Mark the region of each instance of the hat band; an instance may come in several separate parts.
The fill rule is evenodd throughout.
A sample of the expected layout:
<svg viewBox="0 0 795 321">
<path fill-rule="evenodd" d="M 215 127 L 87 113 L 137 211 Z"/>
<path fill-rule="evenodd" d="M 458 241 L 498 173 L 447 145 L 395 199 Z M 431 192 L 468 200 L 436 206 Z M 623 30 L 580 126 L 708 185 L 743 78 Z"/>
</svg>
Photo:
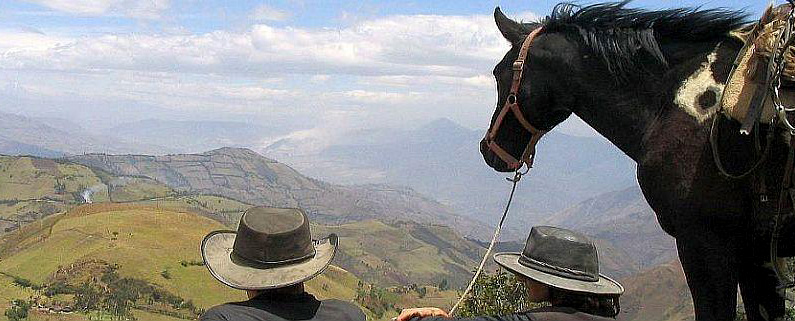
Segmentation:
<svg viewBox="0 0 795 321">
<path fill-rule="evenodd" d="M 284 260 L 276 261 L 266 261 L 255 259 L 249 258 L 241 255 L 237 253 L 233 250 L 230 254 L 232 261 L 239 264 L 248 266 L 253 267 L 262 267 L 266 268 L 297 263 L 308 260 L 312 258 L 316 255 L 316 250 L 313 246 L 312 252 L 307 254 L 300 257 L 292 258 Z"/>
<path fill-rule="evenodd" d="M 519 260 L 518 260 L 520 264 L 546 273 L 565 278 L 578 280 L 591 282 L 595 282 L 599 281 L 598 273 L 596 276 L 589 273 L 582 271 L 553 265 L 533 259 L 521 253 Z"/>
</svg>

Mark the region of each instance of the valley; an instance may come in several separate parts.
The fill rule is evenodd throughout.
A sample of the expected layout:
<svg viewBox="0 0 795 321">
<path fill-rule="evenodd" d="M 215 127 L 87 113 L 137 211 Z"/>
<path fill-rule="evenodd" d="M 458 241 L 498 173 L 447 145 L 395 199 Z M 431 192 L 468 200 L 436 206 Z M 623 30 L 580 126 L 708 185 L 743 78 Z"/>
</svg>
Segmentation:
<svg viewBox="0 0 795 321">
<path fill-rule="evenodd" d="M 313 235 L 339 234 L 342 244 L 329 272 L 309 284 L 310 291 L 321 297 L 343 298 L 358 303 L 374 321 L 396 314 L 401 308 L 431 304 L 449 308 L 472 274 L 486 247 L 478 238 L 490 232 L 487 224 L 454 214 L 455 210 L 409 189 L 381 185 L 336 185 L 307 177 L 288 166 L 245 149 L 225 148 L 197 154 L 178 154 L 162 156 L 89 154 L 56 159 L 24 156 L 3 156 L 0 160 L 0 213 L 4 230 L 0 234 L 0 267 L 3 297 L 0 309 L 8 309 L 13 300 L 34 300 L 39 307 L 33 315 L 51 316 L 55 307 L 75 309 L 75 301 L 85 289 L 111 289 L 125 283 L 136 284 L 139 298 L 128 302 L 130 314 L 142 318 L 192 318 L 214 304 L 239 299 L 240 294 L 221 287 L 199 263 L 198 242 L 203 235 L 213 229 L 232 229 L 244 210 L 256 204 L 303 207 L 311 215 Z M 653 263 L 646 257 L 658 255 L 621 242 L 655 235 L 654 218 L 633 189 L 599 196 L 549 216 L 547 223 L 580 229 L 596 237 L 604 273 L 638 283 L 631 277 Z M 104 309 L 71 312 L 70 317 L 85 318 Z M 497 250 L 517 251 L 522 244 L 511 240 Z M 603 213 L 607 225 L 595 224 L 594 213 Z M 617 230 L 611 226 L 637 226 L 646 228 Z M 628 306 L 644 306 L 646 298 Z M 109 282 L 92 283 L 85 280 L 102 280 L 104 276 Z M 165 301 L 153 300 L 153 296 L 173 298 Z M 202 293 L 200 289 L 213 289 L 211 294 Z M 99 292 L 100 298 L 113 292 Z M 497 267 L 490 262 L 488 272 Z"/>
</svg>

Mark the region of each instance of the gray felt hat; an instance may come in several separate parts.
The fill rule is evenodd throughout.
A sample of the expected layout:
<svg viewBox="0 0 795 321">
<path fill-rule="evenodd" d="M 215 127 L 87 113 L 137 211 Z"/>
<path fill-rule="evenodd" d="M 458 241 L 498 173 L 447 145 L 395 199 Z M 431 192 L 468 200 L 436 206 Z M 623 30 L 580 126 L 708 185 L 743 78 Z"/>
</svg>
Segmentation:
<svg viewBox="0 0 795 321">
<path fill-rule="evenodd" d="M 493 256 L 496 263 L 512 272 L 529 278 L 552 287 L 575 292 L 605 295 L 621 295 L 625 289 L 617 282 L 599 273 L 599 266 L 596 246 L 586 236 L 570 230 L 546 226 L 532 227 L 524 249 L 522 253 L 498 253 Z"/>
<path fill-rule="evenodd" d="M 334 233 L 321 240 L 313 241 L 310 234 L 309 222 L 305 213 L 299 209 L 260 207 L 253 207 L 245 212 L 240 220 L 237 231 L 214 231 L 204 237 L 201 246 L 202 257 L 211 274 L 222 283 L 234 288 L 248 290 L 259 290 L 279 288 L 296 284 L 311 279 L 327 268 L 334 256 L 338 246 L 338 238 Z"/>
</svg>

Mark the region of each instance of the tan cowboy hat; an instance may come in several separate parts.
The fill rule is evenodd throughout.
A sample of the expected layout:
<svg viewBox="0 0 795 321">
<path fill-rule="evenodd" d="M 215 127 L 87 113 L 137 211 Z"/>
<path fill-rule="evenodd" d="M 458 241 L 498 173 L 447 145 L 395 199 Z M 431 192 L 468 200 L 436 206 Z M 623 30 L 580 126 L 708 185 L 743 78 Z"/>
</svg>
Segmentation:
<svg viewBox="0 0 795 321">
<path fill-rule="evenodd" d="M 304 212 L 299 209 L 263 207 L 253 207 L 244 213 L 238 226 L 237 232 L 225 230 L 212 232 L 203 239 L 201 246 L 202 257 L 211 274 L 221 282 L 233 288 L 247 290 L 259 290 L 279 288 L 296 284 L 311 279 L 326 269 L 335 255 L 338 245 L 338 238 L 334 233 L 321 240 L 313 241 L 311 237 L 308 218 Z"/>
<path fill-rule="evenodd" d="M 549 286 L 569 291 L 602 295 L 621 295 L 624 291 L 623 286 L 614 280 L 599 273 L 599 267 L 596 247 L 587 237 L 579 233 L 565 229 L 546 226 L 532 227 L 524 249 L 522 253 L 498 253 L 493 256 L 496 263 L 514 273 L 531 279 Z"/>
</svg>

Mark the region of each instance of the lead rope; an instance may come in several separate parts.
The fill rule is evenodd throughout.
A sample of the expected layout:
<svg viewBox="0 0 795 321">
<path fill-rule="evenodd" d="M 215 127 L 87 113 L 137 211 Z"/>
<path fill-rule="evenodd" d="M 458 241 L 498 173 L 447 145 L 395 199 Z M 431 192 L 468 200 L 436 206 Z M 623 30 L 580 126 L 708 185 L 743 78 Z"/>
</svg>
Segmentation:
<svg viewBox="0 0 795 321">
<path fill-rule="evenodd" d="M 485 264 L 488 259 L 499 236 L 511 204 L 518 183 L 523 175 L 527 174 L 530 168 L 528 167 L 526 171 L 522 172 L 519 170 L 522 168 L 516 170 L 513 178 L 507 178 L 505 179 L 513 183 L 507 203 L 501 218 L 497 226 L 492 239 L 476 272 L 468 286 L 454 306 L 450 309 L 449 315 L 453 316 L 455 312 L 462 302 L 464 301 L 468 294 L 472 289 L 483 269 Z"/>
</svg>

